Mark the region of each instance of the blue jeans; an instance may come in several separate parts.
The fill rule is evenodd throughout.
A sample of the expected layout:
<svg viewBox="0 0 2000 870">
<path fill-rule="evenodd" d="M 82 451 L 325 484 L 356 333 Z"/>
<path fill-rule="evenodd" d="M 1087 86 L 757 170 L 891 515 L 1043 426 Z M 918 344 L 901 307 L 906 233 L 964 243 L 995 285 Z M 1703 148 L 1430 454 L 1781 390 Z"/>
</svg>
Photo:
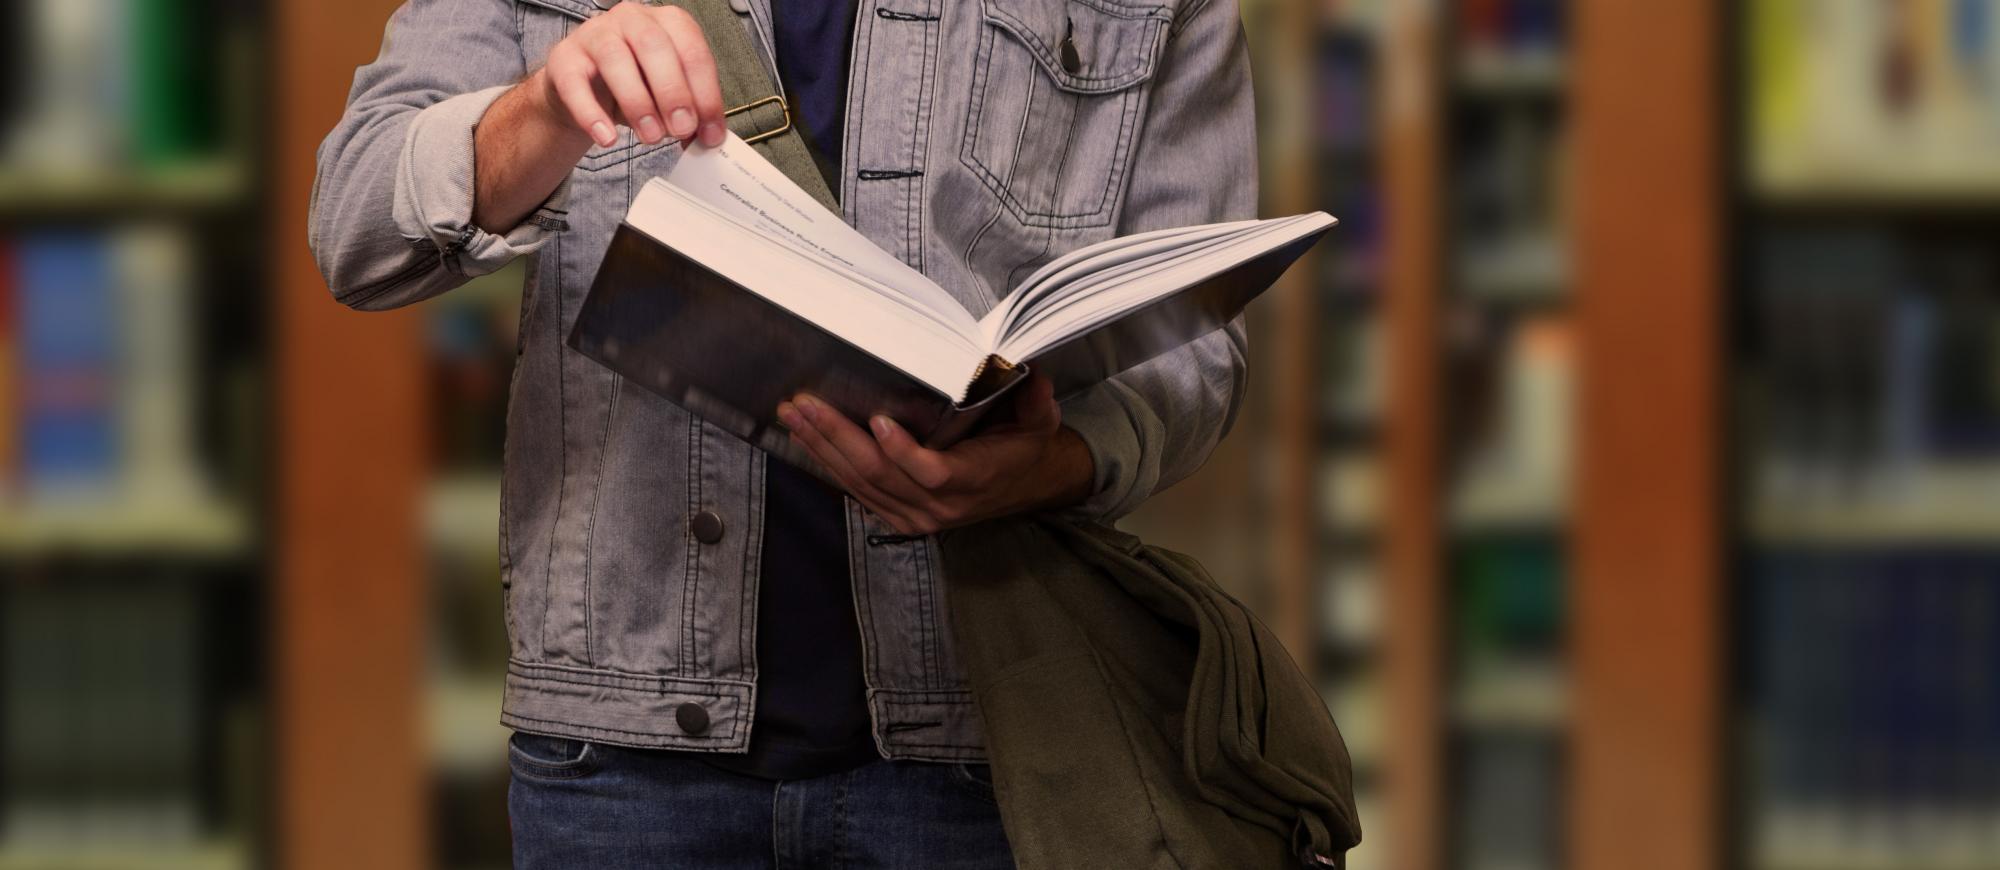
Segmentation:
<svg viewBox="0 0 2000 870">
<path fill-rule="evenodd" d="M 774 782 L 723 771 L 687 754 L 625 748 L 517 732 L 510 740 L 509 812 L 516 870 L 623 870 L 627 868 L 908 868 L 912 870 L 996 870 L 1015 866 L 1002 827 L 986 766 L 880 760 L 847 772 L 806 780 Z"/>
</svg>

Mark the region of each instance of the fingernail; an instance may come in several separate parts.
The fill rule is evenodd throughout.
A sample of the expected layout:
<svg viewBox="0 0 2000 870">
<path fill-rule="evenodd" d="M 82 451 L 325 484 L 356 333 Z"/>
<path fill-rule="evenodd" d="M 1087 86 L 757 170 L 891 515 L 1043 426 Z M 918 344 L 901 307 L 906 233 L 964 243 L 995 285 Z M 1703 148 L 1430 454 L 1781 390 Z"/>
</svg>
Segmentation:
<svg viewBox="0 0 2000 870">
<path fill-rule="evenodd" d="M 800 410 L 808 420 L 816 420 L 819 412 L 818 403 L 815 399 L 801 396 L 796 403 Z"/>
<path fill-rule="evenodd" d="M 878 438 L 888 438 L 892 430 L 892 425 L 888 418 L 878 415 L 870 419 L 871 425 Z"/>
<path fill-rule="evenodd" d="M 596 121 L 591 127 L 593 139 L 602 147 L 608 147 L 615 142 L 615 134 L 610 124 L 605 121 Z"/>
<path fill-rule="evenodd" d="M 650 115 L 641 118 L 638 127 L 641 137 L 648 142 L 658 141 L 663 135 L 658 119 Z"/>
<path fill-rule="evenodd" d="M 722 124 L 710 123 L 702 126 L 700 139 L 704 144 L 710 147 L 721 145 L 726 137 L 726 131 Z"/>
<path fill-rule="evenodd" d="M 791 403 L 783 402 L 778 406 L 777 413 L 780 420 L 787 428 L 796 429 L 800 423 L 797 411 Z"/>
<path fill-rule="evenodd" d="M 685 108 L 676 108 L 669 115 L 669 129 L 676 138 L 684 139 L 695 133 L 696 123 L 693 113 Z"/>
</svg>

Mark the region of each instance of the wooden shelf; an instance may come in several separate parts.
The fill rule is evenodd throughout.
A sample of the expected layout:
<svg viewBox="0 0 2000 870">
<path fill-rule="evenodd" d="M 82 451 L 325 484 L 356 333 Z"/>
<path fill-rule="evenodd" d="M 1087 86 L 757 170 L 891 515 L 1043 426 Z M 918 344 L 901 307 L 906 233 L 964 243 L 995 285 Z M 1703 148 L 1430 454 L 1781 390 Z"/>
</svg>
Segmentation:
<svg viewBox="0 0 2000 870">
<path fill-rule="evenodd" d="M 0 849 L 0 870 L 237 870 L 251 867 L 250 850 L 241 843 L 232 840 L 186 846 L 146 847 L 77 846 L 71 843 L 39 848 L 15 847 Z"/>
<path fill-rule="evenodd" d="M 200 557 L 230 557 L 248 553 L 253 544 L 252 524 L 246 511 L 238 505 L 222 501 L 101 503 L 82 501 L 73 504 L 0 506 L 0 555 L 23 557 L 51 555 L 88 554 L 92 556 L 165 555 Z"/>
<path fill-rule="evenodd" d="M 201 211 L 218 210 L 246 204 L 251 198 L 251 174 L 246 160 L 215 159 L 158 169 L 14 168 L 0 169 L 0 217 L 31 216 L 97 211 L 139 212 L 165 210 Z"/>
<path fill-rule="evenodd" d="M 428 540 L 435 553 L 497 558 L 499 543 L 499 524 L 498 515 L 501 483 L 498 474 L 457 474 L 434 482 L 426 495 L 425 524 Z"/>
<path fill-rule="evenodd" d="M 1463 254 L 1460 263 L 1460 298 L 1482 303 L 1522 306 L 1551 306 L 1566 301 L 1572 280 L 1564 242 L 1554 237 L 1539 237 Z"/>
<path fill-rule="evenodd" d="M 484 676 L 456 676 L 433 680 L 426 692 L 425 719 L 427 726 L 428 757 L 436 768 L 448 775 L 477 777 L 505 772 L 507 763 L 507 742 L 511 731 L 499 722 L 504 676 L 497 673 Z"/>
<path fill-rule="evenodd" d="M 1567 727 L 1571 713 L 1568 687 L 1560 672 L 1551 667 L 1516 667 L 1465 677 L 1454 691 L 1451 706 L 1454 725 L 1462 729 L 1522 731 L 1558 731 Z"/>
<path fill-rule="evenodd" d="M 1475 475 L 1459 488 L 1450 501 L 1449 523 L 1451 532 L 1462 535 L 1526 532 L 1559 532 L 1565 525 L 1569 513 L 1563 488 L 1545 481 L 1504 479 L 1496 475 Z"/>
<path fill-rule="evenodd" d="M 2000 160 L 1989 153 L 1980 155 L 1976 162 L 1964 158 L 1946 166 L 1904 153 L 1838 162 L 1779 152 L 1763 155 L 1749 182 L 1751 198 L 1760 202 L 1795 206 L 1827 203 L 1952 208 L 2000 206 Z"/>
<path fill-rule="evenodd" d="M 2000 512 L 1991 508 L 2000 498 L 2000 465 L 1989 463 L 1946 463 L 1914 470 L 1906 480 L 1877 494 L 1850 499 L 1783 500 L 1767 495 L 1750 511 L 1748 537 L 1759 545 L 1871 546 L 1919 543 L 1927 544 L 1993 546 L 2000 540 Z"/>
<path fill-rule="evenodd" d="M 1560 53 L 1553 51 L 1514 51 L 1493 49 L 1468 51 L 1461 60 L 1457 78 L 1458 87 L 1465 95 L 1491 97 L 1559 97 L 1567 86 L 1566 62 Z"/>
</svg>

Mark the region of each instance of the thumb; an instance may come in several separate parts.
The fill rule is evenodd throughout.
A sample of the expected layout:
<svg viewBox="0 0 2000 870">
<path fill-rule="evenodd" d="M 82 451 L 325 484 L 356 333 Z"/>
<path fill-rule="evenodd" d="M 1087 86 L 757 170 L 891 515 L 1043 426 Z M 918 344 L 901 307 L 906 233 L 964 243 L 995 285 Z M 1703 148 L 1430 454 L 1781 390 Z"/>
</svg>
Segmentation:
<svg viewBox="0 0 2000 870">
<path fill-rule="evenodd" d="M 1052 381 L 1040 374 L 1032 374 L 1028 382 L 1021 387 L 1015 402 L 1017 425 L 1027 430 L 1054 430 L 1060 423 L 1060 408 L 1055 399 Z"/>
</svg>

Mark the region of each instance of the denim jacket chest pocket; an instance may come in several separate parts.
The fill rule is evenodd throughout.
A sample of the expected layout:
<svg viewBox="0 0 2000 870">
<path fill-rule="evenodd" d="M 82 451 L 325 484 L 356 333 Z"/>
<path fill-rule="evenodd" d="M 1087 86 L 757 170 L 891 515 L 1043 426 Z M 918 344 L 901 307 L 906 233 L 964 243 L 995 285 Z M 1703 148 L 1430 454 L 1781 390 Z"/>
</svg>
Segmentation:
<svg viewBox="0 0 2000 870">
<path fill-rule="evenodd" d="M 1021 224 L 1038 227 L 1078 228 L 1109 225 L 1123 196 L 1133 145 L 1150 90 L 1143 86 L 1154 74 L 1173 12 L 1168 6 L 1101 0 L 982 0 L 980 34 L 960 158 Z"/>
</svg>

